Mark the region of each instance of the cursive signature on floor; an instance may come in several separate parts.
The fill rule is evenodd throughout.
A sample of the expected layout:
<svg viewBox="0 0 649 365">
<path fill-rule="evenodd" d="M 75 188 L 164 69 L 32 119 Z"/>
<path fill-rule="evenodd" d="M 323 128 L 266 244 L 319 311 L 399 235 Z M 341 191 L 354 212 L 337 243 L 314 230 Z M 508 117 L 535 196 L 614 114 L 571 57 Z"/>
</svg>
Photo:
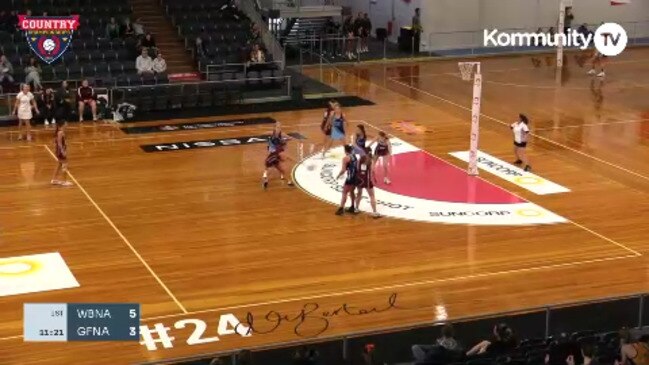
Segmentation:
<svg viewBox="0 0 649 365">
<path fill-rule="evenodd" d="M 363 316 L 382 313 L 399 308 L 397 305 L 398 293 L 392 293 L 383 304 L 371 307 L 367 307 L 353 306 L 347 303 L 341 305 L 332 310 L 326 310 L 318 302 L 312 302 L 306 303 L 297 312 L 289 313 L 285 313 L 274 310 L 268 311 L 265 315 L 257 316 L 250 312 L 247 313 L 246 319 L 239 324 L 248 327 L 247 332 L 257 334 L 269 334 L 279 329 L 282 325 L 289 324 L 293 326 L 294 333 L 301 337 L 315 337 L 327 331 L 330 326 L 330 320 L 335 317 L 354 316 Z"/>
</svg>

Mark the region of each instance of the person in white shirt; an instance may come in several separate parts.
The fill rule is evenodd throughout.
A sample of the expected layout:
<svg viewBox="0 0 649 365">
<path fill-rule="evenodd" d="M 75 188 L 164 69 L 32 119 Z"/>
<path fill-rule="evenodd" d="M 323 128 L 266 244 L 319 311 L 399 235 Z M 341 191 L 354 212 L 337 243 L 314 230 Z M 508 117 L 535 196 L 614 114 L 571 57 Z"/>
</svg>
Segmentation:
<svg viewBox="0 0 649 365">
<path fill-rule="evenodd" d="M 523 164 L 525 171 L 530 171 L 531 169 L 526 153 L 526 149 L 530 130 L 528 126 L 529 122 L 528 118 L 523 114 L 519 114 L 519 120 L 511 124 L 511 128 L 513 133 L 514 141 L 514 150 L 516 158 L 517 158 L 514 164 Z"/>
<path fill-rule="evenodd" d="M 166 72 L 167 67 L 166 62 L 166 61 L 162 56 L 162 55 L 159 51 L 156 57 L 153 61 L 153 71 L 157 74 Z"/>
<path fill-rule="evenodd" d="M 32 107 L 39 115 L 39 111 L 33 94 L 31 93 L 29 84 L 23 84 L 21 87 L 21 91 L 16 96 L 16 102 L 14 106 L 13 114 L 17 114 L 19 121 L 19 140 L 22 140 L 23 136 L 23 126 L 26 130 L 26 137 L 27 141 L 31 141 L 31 129 L 30 122 L 33 116 L 32 113 Z"/>
<path fill-rule="evenodd" d="M 136 62 L 136 68 L 139 75 L 141 75 L 145 73 L 153 74 L 153 61 L 149 55 L 147 49 L 143 47 L 141 55 L 137 57 Z"/>
</svg>

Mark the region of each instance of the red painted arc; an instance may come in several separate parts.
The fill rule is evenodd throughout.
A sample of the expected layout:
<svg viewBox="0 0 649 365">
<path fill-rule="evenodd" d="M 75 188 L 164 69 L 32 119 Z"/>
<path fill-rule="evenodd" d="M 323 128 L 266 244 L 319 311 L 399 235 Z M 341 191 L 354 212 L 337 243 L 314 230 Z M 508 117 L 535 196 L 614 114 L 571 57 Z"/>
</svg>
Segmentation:
<svg viewBox="0 0 649 365">
<path fill-rule="evenodd" d="M 414 151 L 393 155 L 392 160 L 392 166 L 389 172 L 391 184 L 387 185 L 383 183 L 384 172 L 381 165 L 376 165 L 377 188 L 396 194 L 430 200 L 459 203 L 488 204 L 513 204 L 526 202 L 502 188 L 492 185 L 457 168 L 442 159 L 432 156 L 422 151 Z"/>
</svg>

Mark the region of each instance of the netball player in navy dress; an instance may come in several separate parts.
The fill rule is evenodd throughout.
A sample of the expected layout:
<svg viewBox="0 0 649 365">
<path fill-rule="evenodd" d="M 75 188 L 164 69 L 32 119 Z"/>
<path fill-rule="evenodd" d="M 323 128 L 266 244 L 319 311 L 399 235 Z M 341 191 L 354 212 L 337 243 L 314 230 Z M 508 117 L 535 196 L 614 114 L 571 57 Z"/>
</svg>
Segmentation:
<svg viewBox="0 0 649 365">
<path fill-rule="evenodd" d="M 344 209 L 348 196 L 350 196 L 352 204 L 350 208 L 347 211 L 351 213 L 357 213 L 354 207 L 355 199 L 355 188 L 357 184 L 358 164 L 358 158 L 353 152 L 353 147 L 350 145 L 345 145 L 344 148 L 346 156 L 343 158 L 341 170 L 337 177 L 338 180 L 342 175 L 346 173 L 346 176 L 343 188 L 341 203 L 335 215 L 344 215 Z"/>
<path fill-rule="evenodd" d="M 365 149 L 367 140 L 367 136 L 364 125 L 360 124 L 357 127 L 357 131 L 355 135 L 354 134 L 354 139 L 353 143 L 354 153 L 358 155 L 365 155 Z"/>
<path fill-rule="evenodd" d="M 374 190 L 374 185 L 376 182 L 373 169 L 374 165 L 373 157 L 370 148 L 366 147 L 363 155 L 359 159 L 359 166 L 357 183 L 356 202 L 355 206 L 358 211 L 362 197 L 363 189 L 367 191 L 369 196 L 374 218 L 379 218 L 380 216 L 377 211 Z"/>
<path fill-rule="evenodd" d="M 262 185 L 265 190 L 268 186 L 268 168 L 275 168 L 280 174 L 281 180 L 284 180 L 286 171 L 282 163 L 287 160 L 291 160 L 292 159 L 284 154 L 288 137 L 283 135 L 281 131 L 281 124 L 278 120 L 275 125 L 273 132 L 269 138 L 268 143 L 268 154 L 265 160 L 265 167 L 262 179 Z M 290 186 L 294 185 L 290 179 L 287 183 Z"/>
<path fill-rule="evenodd" d="M 378 136 L 372 144 L 377 143 L 374 154 L 374 160 L 376 164 L 379 160 L 383 166 L 384 172 L 384 184 L 390 184 L 391 182 L 388 176 L 388 164 L 391 162 L 392 148 L 390 141 L 384 131 L 380 131 Z"/>
<path fill-rule="evenodd" d="M 67 153 L 67 147 L 65 135 L 65 122 L 60 122 L 56 124 L 55 137 L 55 152 L 58 164 L 51 181 L 52 185 L 70 186 L 73 184 L 69 181 L 67 181 L 67 168 L 68 164 Z M 58 179 L 60 175 L 63 179 Z"/>
</svg>

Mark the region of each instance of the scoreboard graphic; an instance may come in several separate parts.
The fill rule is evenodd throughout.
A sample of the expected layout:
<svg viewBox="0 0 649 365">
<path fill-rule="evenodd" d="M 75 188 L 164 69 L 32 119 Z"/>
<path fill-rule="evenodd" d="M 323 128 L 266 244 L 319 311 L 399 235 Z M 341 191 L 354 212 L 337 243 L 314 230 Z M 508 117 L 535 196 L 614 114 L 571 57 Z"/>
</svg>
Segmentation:
<svg viewBox="0 0 649 365">
<path fill-rule="evenodd" d="M 24 307 L 24 342 L 56 342 L 79 341 L 139 341 L 141 312 L 140 304 L 132 303 L 25 303 Z"/>
</svg>

